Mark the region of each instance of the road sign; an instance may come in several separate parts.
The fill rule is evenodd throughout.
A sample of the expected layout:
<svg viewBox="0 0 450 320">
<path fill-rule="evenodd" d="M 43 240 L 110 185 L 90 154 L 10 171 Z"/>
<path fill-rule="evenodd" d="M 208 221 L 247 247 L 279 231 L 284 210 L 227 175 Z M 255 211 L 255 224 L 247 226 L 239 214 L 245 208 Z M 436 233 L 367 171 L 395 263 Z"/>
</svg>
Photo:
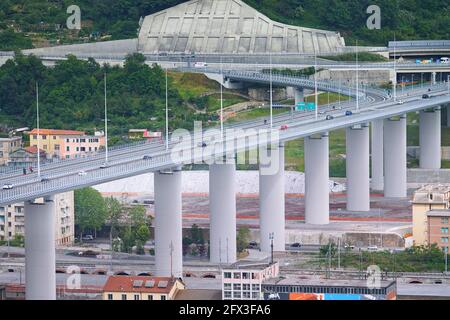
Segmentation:
<svg viewBox="0 0 450 320">
<path fill-rule="evenodd" d="M 316 109 L 316 106 L 314 102 L 311 102 L 307 103 L 307 109 L 308 111 L 312 111 Z"/>
<path fill-rule="evenodd" d="M 306 103 L 304 102 L 300 102 L 296 104 L 295 109 L 297 111 L 304 111 L 306 107 Z"/>
</svg>

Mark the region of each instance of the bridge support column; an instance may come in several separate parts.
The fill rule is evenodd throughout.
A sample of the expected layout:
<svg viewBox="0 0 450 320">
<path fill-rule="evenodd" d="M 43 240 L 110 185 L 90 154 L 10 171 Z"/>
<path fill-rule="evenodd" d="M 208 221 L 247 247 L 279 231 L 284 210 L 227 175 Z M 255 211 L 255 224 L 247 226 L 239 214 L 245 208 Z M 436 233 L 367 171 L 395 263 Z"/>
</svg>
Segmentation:
<svg viewBox="0 0 450 320">
<path fill-rule="evenodd" d="M 423 169 L 441 169 L 441 112 L 439 108 L 438 110 L 422 111 L 420 113 L 420 121 L 419 123 L 420 127 L 419 131 L 420 145 L 420 167 Z"/>
<path fill-rule="evenodd" d="M 305 222 L 308 224 L 323 225 L 329 223 L 329 143 L 328 132 L 320 135 L 307 137 L 304 141 L 305 163 Z"/>
<path fill-rule="evenodd" d="M 182 195 L 181 191 L 182 181 L 182 174 L 180 169 L 176 169 L 171 171 L 156 172 L 154 176 L 155 210 L 155 258 L 156 276 L 167 276 L 182 277 L 182 270 L 183 266 L 182 257 Z"/>
<path fill-rule="evenodd" d="M 273 250 L 277 252 L 281 252 L 285 251 L 285 191 L 284 144 L 280 144 L 279 148 L 270 150 L 272 155 L 277 152 L 277 156 L 270 157 L 273 161 L 277 161 L 278 168 L 274 168 L 274 174 L 269 174 L 265 169 L 269 170 L 270 165 L 260 163 L 259 185 L 260 219 L 260 243 L 261 251 L 271 253 L 271 242 L 270 235 L 273 234 Z"/>
<path fill-rule="evenodd" d="M 371 188 L 374 190 L 381 191 L 384 187 L 384 181 L 383 148 L 383 141 L 384 121 L 381 119 L 372 122 L 372 136 L 371 138 L 372 142 L 371 155 L 372 169 L 371 167 L 372 175 Z"/>
<path fill-rule="evenodd" d="M 296 87 L 294 87 L 294 91 L 295 103 L 296 105 L 301 102 L 304 102 L 304 88 Z"/>
<path fill-rule="evenodd" d="M 347 181 L 347 211 L 359 211 L 366 212 L 370 210 L 370 193 L 369 158 L 369 130 L 368 125 L 364 124 L 360 126 L 348 128 L 346 130 L 346 141 L 347 155 L 346 159 Z"/>
<path fill-rule="evenodd" d="M 33 202 L 35 201 L 26 202 L 24 207 L 25 213 L 25 256 L 26 300 L 56 300 L 55 239 L 56 216 L 54 196 L 50 196 L 41 202 Z"/>
<path fill-rule="evenodd" d="M 406 136 L 407 129 L 406 122 L 406 115 L 404 115 L 399 118 L 388 119 L 384 120 L 384 166 L 385 170 L 384 183 L 385 181 L 384 190 L 385 197 L 396 198 L 403 198 L 407 196 L 407 173 L 406 150 L 407 141 Z"/>
<path fill-rule="evenodd" d="M 437 74 L 436 72 L 432 72 L 431 77 L 432 86 L 433 85 L 435 85 L 437 81 L 436 78 L 437 80 Z"/>
<path fill-rule="evenodd" d="M 230 264 L 236 262 L 236 182 L 235 175 L 236 167 L 234 161 L 232 163 L 214 164 L 210 166 L 209 178 L 210 216 L 210 261 L 213 263 L 221 263 Z"/>
</svg>

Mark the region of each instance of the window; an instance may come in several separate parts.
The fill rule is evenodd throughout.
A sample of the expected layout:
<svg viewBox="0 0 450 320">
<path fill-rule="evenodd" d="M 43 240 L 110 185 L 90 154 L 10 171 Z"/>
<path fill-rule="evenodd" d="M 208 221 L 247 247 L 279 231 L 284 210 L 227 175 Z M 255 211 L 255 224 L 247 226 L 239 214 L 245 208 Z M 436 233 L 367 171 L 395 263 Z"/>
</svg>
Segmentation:
<svg viewBox="0 0 450 320">
<path fill-rule="evenodd" d="M 148 300 L 153 300 L 153 295 L 149 295 L 147 296 Z"/>
<path fill-rule="evenodd" d="M 233 275 L 233 278 L 236 279 L 241 279 L 241 274 L 237 272 L 236 271 Z"/>
<path fill-rule="evenodd" d="M 84 152 L 86 151 L 86 148 L 85 147 L 81 147 L 81 151 Z"/>
<path fill-rule="evenodd" d="M 242 290 L 245 290 L 250 291 L 250 284 L 243 284 L 242 286 Z"/>
<path fill-rule="evenodd" d="M 232 296 L 232 295 L 231 291 L 224 291 L 224 298 L 231 298 Z"/>
<path fill-rule="evenodd" d="M 446 234 L 450 233 L 449 232 L 449 228 L 447 227 L 443 228 L 441 228 L 441 233 Z"/>
<path fill-rule="evenodd" d="M 447 237 L 442 237 L 441 240 L 442 243 L 448 243 L 449 242 L 449 238 Z"/>
<path fill-rule="evenodd" d="M 37 139 L 37 135 L 33 135 L 33 139 Z"/>
<path fill-rule="evenodd" d="M 260 285 L 258 284 L 252 284 L 252 290 L 255 291 L 260 291 Z"/>
<path fill-rule="evenodd" d="M 82 143 L 85 143 L 86 141 L 86 139 L 80 139 L 81 144 Z"/>
<path fill-rule="evenodd" d="M 238 291 L 233 293 L 233 297 L 236 299 L 240 299 L 241 297 L 241 292 Z"/>
<path fill-rule="evenodd" d="M 139 300 L 139 295 L 137 294 L 134 295 L 134 300 Z"/>
<path fill-rule="evenodd" d="M 231 290 L 232 286 L 231 288 L 231 283 L 224 283 L 224 290 Z"/>
<path fill-rule="evenodd" d="M 233 284 L 233 290 L 238 291 L 236 290 L 241 290 L 241 284 Z"/>
<path fill-rule="evenodd" d="M 162 295 L 161 298 L 161 300 L 166 300 L 166 296 L 164 295 Z"/>
<path fill-rule="evenodd" d="M 231 272 L 224 272 L 224 278 L 229 279 L 231 279 Z"/>
<path fill-rule="evenodd" d="M 43 145 L 43 149 L 46 150 L 47 150 L 47 145 Z"/>
<path fill-rule="evenodd" d="M 76 147 L 76 151 L 78 152 L 79 151 L 79 147 Z"/>
<path fill-rule="evenodd" d="M 243 298 L 246 299 L 250 299 L 251 295 L 250 296 L 250 292 L 243 292 Z"/>
<path fill-rule="evenodd" d="M 127 300 L 127 295 L 126 294 L 122 294 L 121 299 L 123 300 Z"/>
<path fill-rule="evenodd" d="M 47 135 L 42 135 L 42 139 L 45 140 L 47 139 Z"/>
<path fill-rule="evenodd" d="M 66 142 L 69 143 L 70 141 L 70 139 L 66 139 Z"/>
<path fill-rule="evenodd" d="M 245 279 L 249 279 L 250 278 L 250 274 L 248 272 L 244 272 L 242 275 L 242 278 Z"/>
<path fill-rule="evenodd" d="M 60 145 L 56 144 L 54 147 L 55 151 L 59 151 L 60 149 Z"/>
<path fill-rule="evenodd" d="M 113 300 L 113 294 L 108 294 L 108 300 Z"/>
<path fill-rule="evenodd" d="M 68 145 L 66 148 L 66 151 L 70 152 L 68 151 L 70 151 L 70 147 Z"/>
<path fill-rule="evenodd" d="M 441 219 L 441 223 L 444 224 L 448 224 L 449 222 L 449 218 L 447 217 L 442 217 Z"/>
<path fill-rule="evenodd" d="M 53 136 L 53 140 L 56 140 L 56 136 Z"/>
</svg>

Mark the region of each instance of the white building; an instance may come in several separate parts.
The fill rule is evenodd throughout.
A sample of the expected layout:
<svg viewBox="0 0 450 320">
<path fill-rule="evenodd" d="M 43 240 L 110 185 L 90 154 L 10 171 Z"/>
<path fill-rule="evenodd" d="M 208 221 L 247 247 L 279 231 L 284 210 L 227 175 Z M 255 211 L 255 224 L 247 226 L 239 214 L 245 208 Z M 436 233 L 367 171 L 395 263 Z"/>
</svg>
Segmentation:
<svg viewBox="0 0 450 320">
<path fill-rule="evenodd" d="M 56 245 L 71 245 L 74 241 L 74 191 L 63 193 L 55 195 L 55 212 L 56 218 L 55 233 Z M 16 235 L 25 235 L 25 220 L 24 203 L 19 203 L 17 204 L 9 205 L 6 207 L 0 207 L 0 240 L 10 240 L 14 239 Z"/>
<path fill-rule="evenodd" d="M 271 278 L 278 277 L 279 273 L 279 263 L 246 263 L 238 262 L 222 270 L 222 300 L 262 300 L 263 298 L 261 288 L 263 281 Z"/>
</svg>

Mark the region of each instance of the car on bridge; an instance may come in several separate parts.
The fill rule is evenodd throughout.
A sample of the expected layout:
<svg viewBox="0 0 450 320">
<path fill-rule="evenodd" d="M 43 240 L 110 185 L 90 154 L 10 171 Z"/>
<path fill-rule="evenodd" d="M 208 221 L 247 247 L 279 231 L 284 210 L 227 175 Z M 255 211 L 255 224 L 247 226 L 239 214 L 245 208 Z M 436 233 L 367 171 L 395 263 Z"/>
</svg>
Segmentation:
<svg viewBox="0 0 450 320">
<path fill-rule="evenodd" d="M 50 181 L 51 180 L 47 177 L 42 177 L 40 181 L 41 183 L 45 183 Z"/>
<path fill-rule="evenodd" d="M 288 129 L 288 125 L 286 124 L 285 124 L 281 126 L 280 129 L 281 130 L 283 131 Z"/>
<path fill-rule="evenodd" d="M 152 156 L 146 155 L 143 157 L 143 160 L 152 160 Z"/>
<path fill-rule="evenodd" d="M 78 172 L 78 175 L 81 176 L 85 176 L 88 174 L 83 170 L 82 170 Z"/>
<path fill-rule="evenodd" d="M 398 100 L 397 103 L 399 105 L 403 105 L 404 103 L 404 101 L 402 100 Z"/>
<path fill-rule="evenodd" d="M 332 120 L 335 118 L 333 116 L 329 115 L 327 115 L 326 118 L 326 120 Z"/>
<path fill-rule="evenodd" d="M 345 116 L 352 116 L 353 114 L 353 112 L 349 110 L 345 112 Z"/>
<path fill-rule="evenodd" d="M 100 167 L 100 169 L 104 169 L 109 168 L 109 164 L 105 162 L 106 163 L 103 163 Z"/>
<path fill-rule="evenodd" d="M 10 190 L 14 188 L 15 187 L 11 184 L 7 184 L 3 185 L 2 189 L 5 190 Z"/>
<path fill-rule="evenodd" d="M 429 99 L 432 97 L 428 94 L 423 94 L 422 99 Z"/>
</svg>

